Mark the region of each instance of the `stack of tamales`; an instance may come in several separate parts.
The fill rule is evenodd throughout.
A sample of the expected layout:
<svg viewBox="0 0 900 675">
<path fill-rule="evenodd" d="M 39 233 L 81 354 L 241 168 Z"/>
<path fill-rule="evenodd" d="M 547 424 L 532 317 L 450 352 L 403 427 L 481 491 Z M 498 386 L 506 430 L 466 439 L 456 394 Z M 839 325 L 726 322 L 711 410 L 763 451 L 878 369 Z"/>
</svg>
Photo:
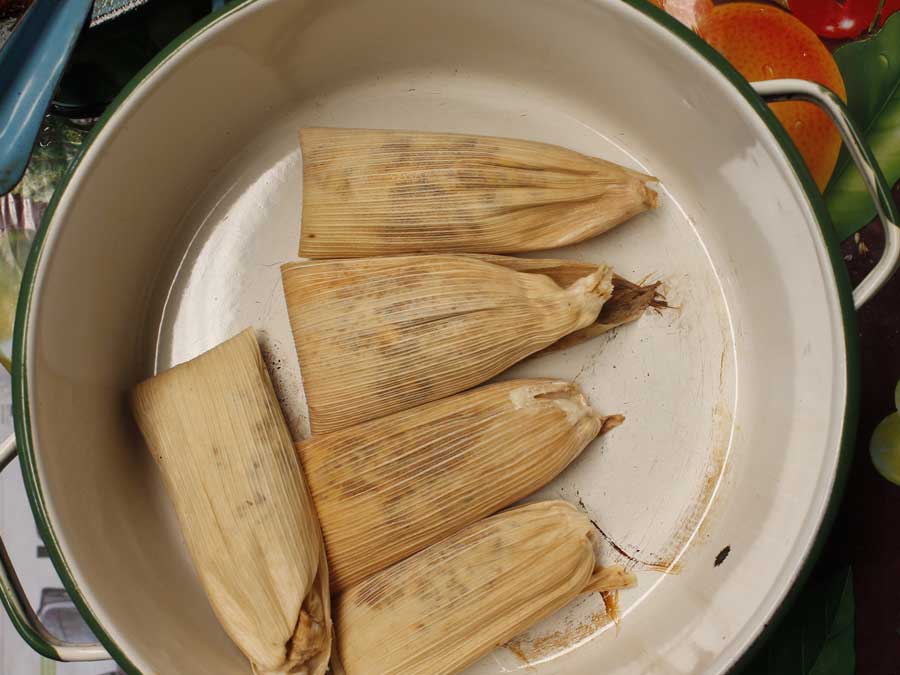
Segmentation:
<svg viewBox="0 0 900 675">
<path fill-rule="evenodd" d="M 135 387 L 132 396 L 133 411 L 168 488 L 190 553 L 216 614 L 257 674 L 324 673 L 332 661 L 350 675 L 453 674 L 586 592 L 615 591 L 635 583 L 629 571 L 600 565 L 595 557 L 595 534 L 589 519 L 564 501 L 536 502 L 504 510 L 552 481 L 597 437 L 623 422 L 623 417 L 594 412 L 575 383 L 545 379 L 487 381 L 534 353 L 575 344 L 638 318 L 649 307 L 663 305 L 656 286 L 630 283 L 602 264 L 498 255 L 565 246 L 594 236 L 657 204 L 650 176 L 549 144 L 468 135 L 343 129 L 304 129 L 300 136 L 304 162 L 301 255 L 315 259 L 282 267 L 284 289 L 314 436 L 293 445 L 252 330 Z"/>
</svg>

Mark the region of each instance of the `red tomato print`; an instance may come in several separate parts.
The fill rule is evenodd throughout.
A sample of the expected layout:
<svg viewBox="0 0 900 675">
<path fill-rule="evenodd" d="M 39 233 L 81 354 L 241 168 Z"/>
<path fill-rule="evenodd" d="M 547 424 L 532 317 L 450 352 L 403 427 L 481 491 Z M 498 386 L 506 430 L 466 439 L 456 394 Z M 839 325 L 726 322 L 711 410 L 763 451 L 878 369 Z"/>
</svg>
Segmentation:
<svg viewBox="0 0 900 675">
<path fill-rule="evenodd" d="M 874 20 L 879 6 L 879 0 L 787 0 L 792 13 L 820 36 L 832 39 L 855 38 L 868 29 Z M 898 0 L 890 1 L 886 4 L 897 4 Z"/>
</svg>

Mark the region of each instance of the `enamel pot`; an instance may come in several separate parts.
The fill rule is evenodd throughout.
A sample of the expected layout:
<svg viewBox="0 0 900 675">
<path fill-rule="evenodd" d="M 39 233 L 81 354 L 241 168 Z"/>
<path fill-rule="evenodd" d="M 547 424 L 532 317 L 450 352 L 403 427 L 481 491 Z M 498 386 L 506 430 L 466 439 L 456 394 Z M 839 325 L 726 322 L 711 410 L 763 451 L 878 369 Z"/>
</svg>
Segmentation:
<svg viewBox="0 0 900 675">
<path fill-rule="evenodd" d="M 116 659 L 129 674 L 248 675 L 249 665 L 219 627 L 188 559 L 161 482 L 128 412 L 126 393 L 138 380 L 204 351 L 249 325 L 256 327 L 294 434 L 306 435 L 305 403 L 280 284 L 279 263 L 296 258 L 300 231 L 303 164 L 296 132 L 303 125 L 459 131 L 547 141 L 644 170 L 660 179 L 660 207 L 601 237 L 548 255 L 608 262 L 624 276 L 661 278 L 671 309 L 647 316 L 602 338 L 522 364 L 505 374 L 575 378 L 598 411 L 624 413 L 627 423 L 599 440 L 541 494 L 565 498 L 585 509 L 605 535 L 601 556 L 634 568 L 640 584 L 621 595 L 619 630 L 606 619 L 600 597 L 586 596 L 466 671 L 484 675 L 520 670 L 548 675 L 720 674 L 734 668 L 775 618 L 814 560 L 838 503 L 856 430 L 858 375 L 855 312 L 893 273 L 900 251 L 896 214 L 887 187 L 836 96 L 818 85 L 794 79 L 751 85 L 709 47 L 670 17 L 638 0 L 252 0 L 227 7 L 184 34 L 140 74 L 105 114 L 55 196 L 34 245 L 22 286 L 14 338 L 15 438 L 3 447 L 5 461 L 17 451 L 38 526 L 67 590 L 102 644 L 66 645 L 48 635 L 29 606 L 4 555 L 3 603 L 23 637 L 45 656 L 67 660 Z M 887 230 L 886 252 L 874 271 L 852 293 L 824 204 L 805 166 L 765 101 L 792 98 L 813 101 L 832 115 L 861 170 Z"/>
</svg>

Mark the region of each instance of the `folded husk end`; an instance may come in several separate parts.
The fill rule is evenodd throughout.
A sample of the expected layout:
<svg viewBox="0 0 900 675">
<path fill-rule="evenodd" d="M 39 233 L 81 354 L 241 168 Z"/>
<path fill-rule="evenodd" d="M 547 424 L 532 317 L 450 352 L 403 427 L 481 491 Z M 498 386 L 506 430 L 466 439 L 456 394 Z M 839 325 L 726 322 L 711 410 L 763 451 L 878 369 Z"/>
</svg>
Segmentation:
<svg viewBox="0 0 900 675">
<path fill-rule="evenodd" d="M 305 599 L 299 614 L 293 635 L 285 646 L 285 663 L 274 669 L 261 668 L 256 664 L 251 663 L 253 675 L 324 675 L 328 670 L 332 651 L 333 629 L 331 619 L 331 604 L 328 569 L 326 556 L 323 550 L 319 569 L 314 587 Z"/>
</svg>

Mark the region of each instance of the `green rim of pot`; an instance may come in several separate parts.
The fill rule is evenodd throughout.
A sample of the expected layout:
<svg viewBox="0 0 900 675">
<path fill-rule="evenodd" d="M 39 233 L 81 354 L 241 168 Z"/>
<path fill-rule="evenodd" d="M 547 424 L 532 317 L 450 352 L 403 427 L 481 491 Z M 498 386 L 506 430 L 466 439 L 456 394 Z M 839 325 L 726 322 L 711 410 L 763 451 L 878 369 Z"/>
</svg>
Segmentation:
<svg viewBox="0 0 900 675">
<path fill-rule="evenodd" d="M 858 343 L 855 312 L 849 278 L 841 256 L 839 244 L 823 199 L 795 145 L 767 105 L 727 60 L 689 29 L 645 0 L 620 0 L 645 15 L 679 38 L 727 78 L 767 126 L 789 161 L 815 215 L 828 250 L 841 307 L 847 356 L 847 392 L 838 463 L 832 494 L 814 541 L 792 587 L 751 648 L 742 655 L 731 671 L 740 672 L 793 602 L 820 554 L 842 499 L 852 458 L 858 419 L 859 385 Z M 95 635 L 119 665 L 131 675 L 142 675 L 101 626 L 82 595 L 61 550 L 49 520 L 39 479 L 36 473 L 28 401 L 25 345 L 27 340 L 27 328 L 36 271 L 42 254 L 46 235 L 60 199 L 87 150 L 125 99 L 154 71 L 190 40 L 224 18 L 255 3 L 260 0 L 235 0 L 191 27 L 174 40 L 128 83 L 103 114 L 55 191 L 33 243 L 24 273 L 17 308 L 13 341 L 13 408 L 20 461 L 26 488 L 38 528 L 64 586 Z"/>
</svg>

